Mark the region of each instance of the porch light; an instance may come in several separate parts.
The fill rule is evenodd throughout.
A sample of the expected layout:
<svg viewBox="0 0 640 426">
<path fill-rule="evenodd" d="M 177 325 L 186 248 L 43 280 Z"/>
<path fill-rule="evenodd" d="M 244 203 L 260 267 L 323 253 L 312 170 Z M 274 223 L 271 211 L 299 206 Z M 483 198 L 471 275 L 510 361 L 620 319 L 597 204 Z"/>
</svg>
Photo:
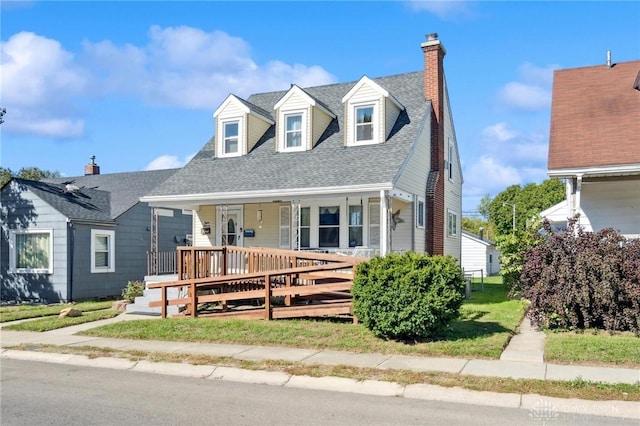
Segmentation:
<svg viewBox="0 0 640 426">
<path fill-rule="evenodd" d="M 257 219 L 259 223 L 259 228 L 263 227 L 262 226 L 263 216 L 263 211 L 262 209 L 258 209 L 257 212 Z"/>
</svg>

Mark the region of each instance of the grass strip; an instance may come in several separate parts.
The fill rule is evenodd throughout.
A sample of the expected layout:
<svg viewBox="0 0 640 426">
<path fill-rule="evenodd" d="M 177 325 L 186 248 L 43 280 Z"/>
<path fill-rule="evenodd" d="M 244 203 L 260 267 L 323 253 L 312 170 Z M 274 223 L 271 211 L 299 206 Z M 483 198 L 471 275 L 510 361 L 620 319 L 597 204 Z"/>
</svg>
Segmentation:
<svg viewBox="0 0 640 426">
<path fill-rule="evenodd" d="M 545 361 L 564 364 L 597 365 L 615 365 L 621 367 L 638 368 L 640 364 L 640 338 L 632 333 L 617 333 L 611 334 L 605 331 L 597 330 L 588 330 L 581 332 L 568 331 L 564 332 L 546 332 Z"/>
<path fill-rule="evenodd" d="M 105 310 L 95 311 L 84 313 L 80 316 L 76 317 L 65 317 L 61 318 L 55 317 L 53 318 L 47 317 L 24 322 L 17 324 L 7 325 L 2 329 L 17 331 L 26 331 L 43 332 L 52 330 L 104 319 L 112 318 L 120 314 L 122 312 L 111 309 L 107 309 Z"/>
<path fill-rule="evenodd" d="M 383 370 L 347 366 L 309 365 L 297 362 L 265 360 L 259 361 L 238 360 L 230 357 L 220 357 L 197 354 L 192 355 L 160 352 L 128 351 L 87 346 L 70 347 L 66 346 L 24 344 L 10 349 L 84 355 L 91 358 L 104 357 L 117 357 L 134 361 L 145 360 L 155 362 L 165 362 L 234 367 L 255 370 L 278 371 L 294 375 L 306 375 L 316 377 L 334 376 L 359 380 L 375 380 L 393 382 L 405 385 L 422 383 L 447 387 L 458 387 L 471 390 L 521 394 L 537 394 L 550 397 L 573 398 L 588 400 L 607 400 L 640 401 L 640 384 L 609 384 L 582 380 L 562 381 L 482 377 L 458 374 L 434 372 L 430 373 L 401 370 Z"/>
<path fill-rule="evenodd" d="M 17 305 L 0 307 L 0 322 L 8 322 L 23 319 L 36 318 L 55 315 L 59 314 L 61 310 L 70 307 L 86 312 L 108 309 L 112 307 L 114 301 L 102 301 L 98 302 L 87 302 L 63 304 L 45 305 Z"/>
</svg>

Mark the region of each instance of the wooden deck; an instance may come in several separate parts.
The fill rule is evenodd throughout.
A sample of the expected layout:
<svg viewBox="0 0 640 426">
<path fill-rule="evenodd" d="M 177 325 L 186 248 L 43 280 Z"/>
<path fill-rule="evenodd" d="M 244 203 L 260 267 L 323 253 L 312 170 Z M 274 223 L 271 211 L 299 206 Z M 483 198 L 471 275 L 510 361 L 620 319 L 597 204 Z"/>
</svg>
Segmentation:
<svg viewBox="0 0 640 426">
<path fill-rule="evenodd" d="M 355 266 L 368 258 L 288 250 L 226 246 L 222 247 L 179 247 L 177 254 L 178 281 L 149 284 L 149 288 L 160 288 L 162 296 L 160 301 L 150 303 L 150 307 L 161 307 L 162 317 L 166 318 L 167 306 L 178 305 L 183 310 L 179 316 L 222 318 L 227 317 L 275 319 L 286 318 L 345 315 L 352 315 L 352 300 L 350 291 L 352 286 Z M 168 299 L 167 288 L 179 288 L 180 298 Z"/>
</svg>

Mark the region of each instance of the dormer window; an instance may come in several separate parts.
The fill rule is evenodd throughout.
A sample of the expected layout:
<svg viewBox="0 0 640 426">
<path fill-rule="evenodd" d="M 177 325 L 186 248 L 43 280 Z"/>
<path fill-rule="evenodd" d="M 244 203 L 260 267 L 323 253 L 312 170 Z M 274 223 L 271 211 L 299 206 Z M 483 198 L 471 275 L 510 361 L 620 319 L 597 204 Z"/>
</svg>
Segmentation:
<svg viewBox="0 0 640 426">
<path fill-rule="evenodd" d="M 368 106 L 355 107 L 356 124 L 356 143 L 369 142 L 374 142 L 374 105 L 366 105 Z"/>
<path fill-rule="evenodd" d="M 282 151 L 297 151 L 304 150 L 307 144 L 306 137 L 306 112 L 299 111 L 299 112 L 284 113 L 283 136 L 281 139 L 282 143 L 280 149 Z"/>
<path fill-rule="evenodd" d="M 399 115 L 404 108 L 390 93 L 368 77 L 363 76 L 341 100 L 345 105 L 346 116 L 345 121 L 345 146 L 352 146 L 378 144 L 385 142 Z"/>
<path fill-rule="evenodd" d="M 237 155 L 239 154 L 239 121 L 229 121 L 223 123 L 223 134 L 224 132 L 223 141 L 224 141 L 223 152 L 222 154 L 226 156 Z"/>
</svg>

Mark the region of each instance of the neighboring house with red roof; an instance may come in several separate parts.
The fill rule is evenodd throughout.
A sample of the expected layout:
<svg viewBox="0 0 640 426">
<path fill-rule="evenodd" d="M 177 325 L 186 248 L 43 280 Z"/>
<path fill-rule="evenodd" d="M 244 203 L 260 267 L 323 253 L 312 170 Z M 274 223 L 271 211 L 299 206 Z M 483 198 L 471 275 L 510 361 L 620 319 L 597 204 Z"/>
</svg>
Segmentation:
<svg viewBox="0 0 640 426">
<path fill-rule="evenodd" d="M 548 174 L 551 178 L 566 179 L 567 199 L 547 212 L 557 222 L 562 215 L 566 219 L 580 213 L 580 224 L 586 231 L 597 231 L 611 226 L 630 238 L 640 236 L 640 61 L 613 63 L 609 62 L 602 65 L 570 69 L 557 70 L 554 74 L 548 166 Z"/>
<path fill-rule="evenodd" d="M 306 249 L 369 254 L 408 250 L 461 257 L 461 201 L 462 175 L 443 65 L 445 50 L 435 33 L 420 45 L 425 67 L 419 71 L 378 78 L 363 77 L 357 81 L 305 88 L 292 85 L 288 90 L 250 95 L 246 100 L 230 94 L 214 113 L 215 135 L 187 165 L 141 199 L 155 206 L 194 210 L 193 246 L 233 245 L 293 249 Z"/>
</svg>

